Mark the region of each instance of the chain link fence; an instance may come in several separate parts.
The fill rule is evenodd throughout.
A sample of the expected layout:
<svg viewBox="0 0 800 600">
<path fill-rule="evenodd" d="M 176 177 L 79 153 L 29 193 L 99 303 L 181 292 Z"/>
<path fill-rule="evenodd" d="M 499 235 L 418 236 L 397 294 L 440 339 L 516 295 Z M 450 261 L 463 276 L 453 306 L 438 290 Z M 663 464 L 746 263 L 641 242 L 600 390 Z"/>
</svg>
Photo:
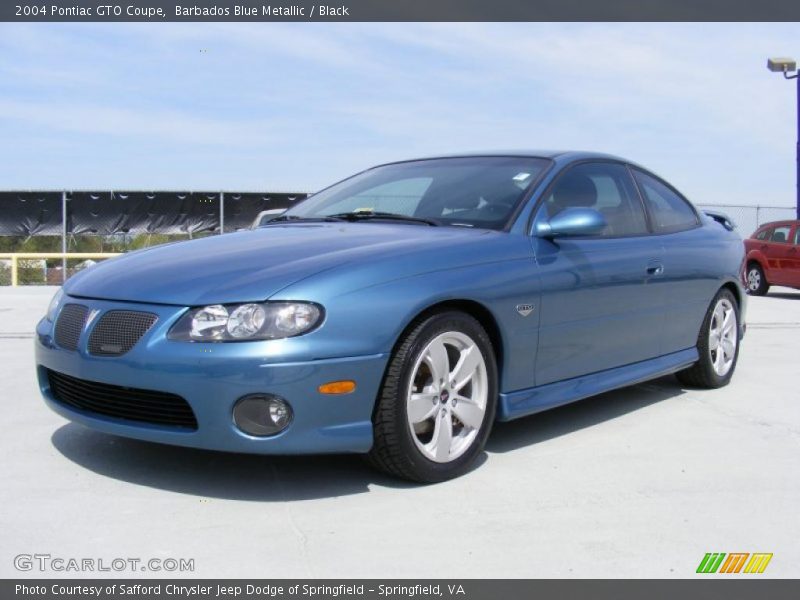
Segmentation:
<svg viewBox="0 0 800 600">
<path fill-rule="evenodd" d="M 15 263 L 9 255 L 122 253 L 160 244 L 249 229 L 262 212 L 279 213 L 307 196 L 301 192 L 288 192 L 72 191 L 0 191 L 0 286 L 16 283 L 24 285 L 58 285 L 81 269 L 91 266 L 98 258 L 46 257 L 18 256 Z M 16 265 L 16 280 L 13 275 L 12 263 Z"/>
<path fill-rule="evenodd" d="M 108 258 L 108 256 L 88 258 L 77 258 L 69 256 L 65 259 L 50 257 L 44 258 L 40 257 L 34 258 L 17 258 L 17 281 L 19 285 L 44 285 L 59 286 L 65 280 L 82 270 Z M 0 254 L 0 287 L 13 285 L 13 274 L 12 260 L 8 257 L 9 253 Z"/>
<path fill-rule="evenodd" d="M 759 206 L 698 204 L 697 207 L 701 210 L 705 209 L 718 211 L 724 213 L 732 219 L 737 226 L 737 230 L 743 238 L 747 238 L 761 225 L 769 222 L 785 220 L 793 220 L 797 218 L 796 207 Z"/>
</svg>

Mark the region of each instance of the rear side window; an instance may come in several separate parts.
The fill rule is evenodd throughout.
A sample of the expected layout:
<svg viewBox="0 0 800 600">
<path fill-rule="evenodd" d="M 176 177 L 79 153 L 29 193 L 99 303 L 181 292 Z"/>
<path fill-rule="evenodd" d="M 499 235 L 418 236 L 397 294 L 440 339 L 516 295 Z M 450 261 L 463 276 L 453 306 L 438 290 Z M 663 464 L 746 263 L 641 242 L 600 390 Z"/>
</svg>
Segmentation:
<svg viewBox="0 0 800 600">
<path fill-rule="evenodd" d="M 764 240 L 767 239 L 768 235 L 771 231 L 771 229 L 770 228 L 766 228 L 754 234 L 754 239 L 760 240 Z"/>
<path fill-rule="evenodd" d="M 787 243 L 789 240 L 789 236 L 791 227 L 787 225 L 785 226 L 779 226 L 774 229 L 769 239 L 771 242 L 782 243 Z"/>
<path fill-rule="evenodd" d="M 644 235 L 648 234 L 644 212 L 632 181 L 626 167 L 620 164 L 604 163 L 584 163 L 572 167 L 557 180 L 551 192 L 545 200 L 540 212 L 547 219 L 568 208 L 585 207 L 592 208 L 603 214 L 608 225 L 602 237 L 618 237 Z"/>
<path fill-rule="evenodd" d="M 797 226 L 795 231 L 794 240 L 794 244 L 796 245 L 800 245 L 800 226 Z"/>
<path fill-rule="evenodd" d="M 655 233 L 670 233 L 695 228 L 699 223 L 697 215 L 692 206 L 687 201 L 668 185 L 656 178 L 640 171 L 633 169 L 635 179 L 638 184 L 650 215 Z"/>
</svg>

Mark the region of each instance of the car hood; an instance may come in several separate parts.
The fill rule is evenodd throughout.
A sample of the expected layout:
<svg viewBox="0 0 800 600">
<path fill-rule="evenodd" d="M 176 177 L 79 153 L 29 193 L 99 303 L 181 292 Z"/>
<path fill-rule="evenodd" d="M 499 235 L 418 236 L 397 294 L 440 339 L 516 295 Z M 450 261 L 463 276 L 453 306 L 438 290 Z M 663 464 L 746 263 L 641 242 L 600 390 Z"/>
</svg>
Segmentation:
<svg viewBox="0 0 800 600">
<path fill-rule="evenodd" d="M 492 232 L 451 227 L 372 223 L 277 224 L 260 229 L 153 247 L 99 263 L 77 274 L 66 283 L 64 289 L 67 295 L 109 300 L 188 306 L 265 300 L 287 286 L 321 272 L 353 262 L 371 261 L 408 252 L 429 252 L 437 247 L 451 245 L 464 238 L 475 238 Z"/>
</svg>

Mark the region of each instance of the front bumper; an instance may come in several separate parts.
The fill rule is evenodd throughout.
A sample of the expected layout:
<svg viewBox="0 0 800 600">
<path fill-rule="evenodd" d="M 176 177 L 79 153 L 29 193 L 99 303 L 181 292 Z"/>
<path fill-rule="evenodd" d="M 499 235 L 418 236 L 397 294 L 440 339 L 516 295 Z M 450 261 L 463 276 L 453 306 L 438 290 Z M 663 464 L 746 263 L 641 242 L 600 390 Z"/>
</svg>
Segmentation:
<svg viewBox="0 0 800 600">
<path fill-rule="evenodd" d="M 53 323 L 43 319 L 37 326 L 36 359 L 40 390 L 50 408 L 70 420 L 104 432 L 154 442 L 225 451 L 266 454 L 304 454 L 308 453 L 367 452 L 372 444 L 371 416 L 388 355 L 378 354 L 366 356 L 300 360 L 297 349 L 307 350 L 310 340 L 299 338 L 268 341 L 212 344 L 169 341 L 165 334 L 186 309 L 171 306 L 135 304 L 70 298 L 99 312 L 82 333 L 76 351 L 64 350 L 53 342 Z M 85 380 L 119 386 L 177 394 L 186 400 L 194 412 L 198 426 L 193 432 L 160 425 L 112 418 L 70 407 L 55 398 L 50 388 L 47 369 Z M 101 357 L 88 354 L 87 343 L 91 327 L 106 310 L 141 310 L 158 314 L 158 321 L 129 352 L 119 357 Z M 274 394 L 290 402 L 295 417 L 287 429 L 273 437 L 256 437 L 245 434 L 234 426 L 232 414 L 234 403 L 243 396 L 258 393 Z M 316 390 L 322 383 L 349 378 L 357 382 L 356 391 L 343 395 L 323 395 Z"/>
</svg>

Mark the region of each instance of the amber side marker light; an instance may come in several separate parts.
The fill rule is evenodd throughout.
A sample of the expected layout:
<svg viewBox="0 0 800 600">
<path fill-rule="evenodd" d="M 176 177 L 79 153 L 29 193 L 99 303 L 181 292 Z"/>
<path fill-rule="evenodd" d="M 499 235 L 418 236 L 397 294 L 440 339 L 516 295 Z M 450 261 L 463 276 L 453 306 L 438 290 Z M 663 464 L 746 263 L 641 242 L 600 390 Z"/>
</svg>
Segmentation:
<svg viewBox="0 0 800 600">
<path fill-rule="evenodd" d="M 334 381 L 323 384 L 318 387 L 318 391 L 323 394 L 334 395 L 347 394 L 352 392 L 356 389 L 356 385 L 355 381 L 349 380 L 343 380 L 341 381 Z"/>
</svg>

